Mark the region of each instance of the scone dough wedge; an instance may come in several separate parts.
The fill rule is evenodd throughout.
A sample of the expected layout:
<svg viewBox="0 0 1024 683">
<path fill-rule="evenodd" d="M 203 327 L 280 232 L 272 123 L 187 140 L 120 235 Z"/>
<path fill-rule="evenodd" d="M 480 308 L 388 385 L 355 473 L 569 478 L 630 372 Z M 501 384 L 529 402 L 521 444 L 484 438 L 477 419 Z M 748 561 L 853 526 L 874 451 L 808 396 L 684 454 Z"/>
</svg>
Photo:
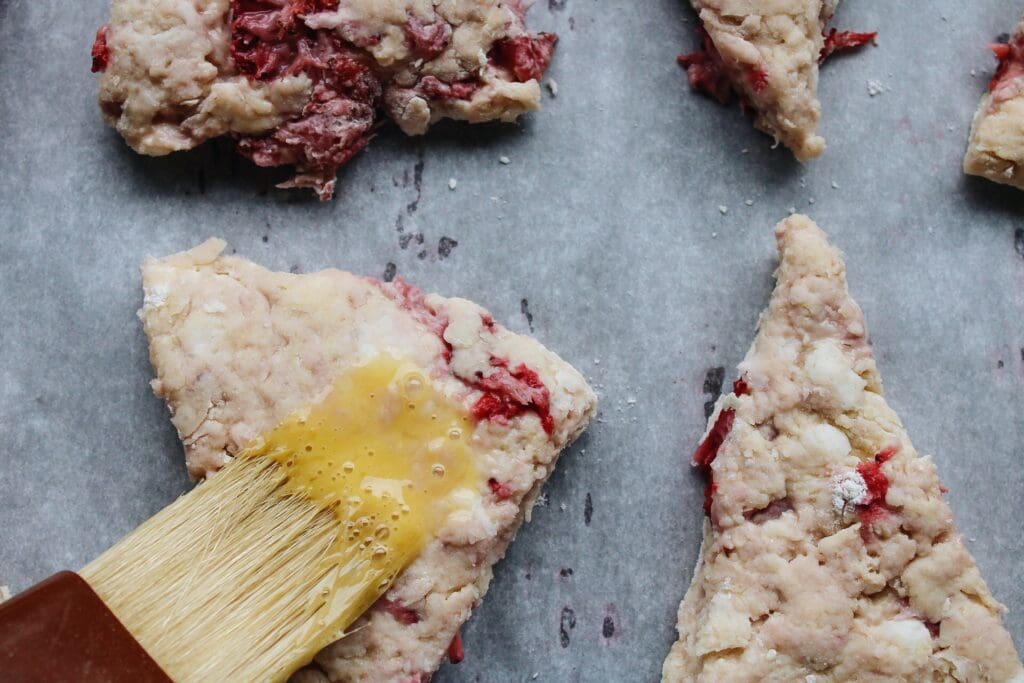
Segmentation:
<svg viewBox="0 0 1024 683">
<path fill-rule="evenodd" d="M 817 97 L 819 64 L 834 51 L 864 44 L 875 37 L 874 33 L 826 32 L 839 0 L 774 0 L 770 2 L 737 2 L 733 0 L 691 0 L 701 23 L 702 51 L 680 56 L 679 61 L 687 67 L 691 86 L 725 103 L 736 93 L 745 107 L 754 110 L 755 126 L 786 146 L 801 162 L 817 157 L 825 150 L 825 139 L 817 133 L 821 107 Z"/>
<path fill-rule="evenodd" d="M 916 453 L 898 417 L 885 402 L 861 310 L 848 293 L 842 256 L 810 218 L 795 214 L 775 228 L 781 257 L 774 293 L 731 393 L 720 398 L 693 460 L 709 473 L 703 543 L 695 575 L 678 611 L 678 639 L 663 665 L 664 682 L 848 681 L 945 681 L 965 683 L 1024 681 L 1024 671 L 1000 616 L 1004 608 L 993 598 L 958 533 L 931 460 Z"/>
<path fill-rule="evenodd" d="M 92 52 L 94 71 L 100 72 L 99 101 L 103 116 L 137 153 L 161 155 L 194 147 L 209 139 L 227 134 L 239 140 L 237 150 L 260 166 L 294 165 L 296 176 L 283 186 L 311 187 L 323 200 L 332 197 L 337 169 L 365 147 L 383 116 L 391 119 L 408 135 L 419 135 L 443 117 L 474 122 L 511 121 L 540 105 L 539 81 L 549 64 L 557 37 L 551 34 L 530 35 L 525 28 L 526 1 L 520 0 L 113 0 L 109 23 L 98 30 Z"/>
<path fill-rule="evenodd" d="M 1024 189 L 1024 18 L 1015 28 L 1007 44 L 992 45 L 999 62 L 999 67 L 980 103 L 974 118 L 964 162 L 964 173 L 983 177 L 995 182 Z"/>
<path fill-rule="evenodd" d="M 223 241 L 211 240 L 193 250 L 158 260 L 149 258 L 143 266 L 144 302 L 141 313 L 155 371 L 154 392 L 166 401 L 184 446 L 189 470 L 195 478 L 213 474 L 253 437 L 268 429 L 295 410 L 318 399 L 339 373 L 384 353 L 414 363 L 430 374 L 436 388 L 465 405 L 477 422 L 473 434 L 481 485 L 478 491 L 466 491 L 472 513 L 450 518 L 441 532 L 347 636 L 322 650 L 313 668 L 296 675 L 303 682 L 427 681 L 451 648 L 452 659 L 460 657 L 459 628 L 486 592 L 494 564 L 501 558 L 554 466 L 560 451 L 581 433 L 595 411 L 595 395 L 578 371 L 536 341 L 503 328 L 481 307 L 462 299 L 428 295 L 401 281 L 386 283 L 336 270 L 299 275 L 269 271 L 242 258 L 222 255 Z"/>
</svg>

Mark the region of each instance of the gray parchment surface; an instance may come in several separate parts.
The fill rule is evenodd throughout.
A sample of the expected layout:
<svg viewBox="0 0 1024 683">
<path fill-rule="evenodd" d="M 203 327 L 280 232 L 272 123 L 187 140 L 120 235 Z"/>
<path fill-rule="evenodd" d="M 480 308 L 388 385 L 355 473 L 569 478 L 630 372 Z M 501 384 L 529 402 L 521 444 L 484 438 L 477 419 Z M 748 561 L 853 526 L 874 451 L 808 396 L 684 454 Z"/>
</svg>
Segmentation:
<svg viewBox="0 0 1024 683">
<path fill-rule="evenodd" d="M 59 569 L 79 567 L 188 488 L 181 451 L 163 405 L 150 394 L 147 348 L 135 311 L 142 304 L 138 266 L 146 254 L 166 255 L 218 234 L 241 254 L 275 269 L 309 271 L 331 266 L 382 277 L 388 264 L 423 289 L 472 298 L 517 332 L 529 331 L 585 372 L 601 395 L 601 416 L 563 459 L 546 490 L 548 497 L 498 568 L 490 593 L 464 630 L 466 661 L 441 669 L 444 681 L 648 681 L 655 680 L 673 637 L 676 607 L 689 582 L 699 546 L 702 481 L 686 464 L 705 426 L 703 406 L 718 388 L 704 383 L 721 366 L 728 381 L 751 340 L 757 315 L 768 299 L 775 259 L 771 227 L 793 207 L 816 218 L 848 256 L 851 288 L 865 310 L 888 395 L 922 453 L 933 454 L 961 529 L 994 593 L 1011 608 L 1006 622 L 1021 647 L 1024 630 L 1024 444 L 1024 193 L 962 177 L 959 168 L 971 115 L 995 64 L 984 45 L 1012 27 L 1024 4 L 1002 0 L 851 0 L 838 12 L 838 27 L 881 31 L 880 45 L 831 61 L 822 72 L 823 130 L 830 144 L 823 158 L 802 166 L 751 127 L 740 112 L 692 95 L 674 56 L 695 46 L 694 15 L 680 0 L 541 0 L 530 13 L 532 27 L 561 34 L 552 70 L 559 92 L 518 127 L 445 125 L 413 141 L 388 128 L 341 173 L 336 201 L 321 205 L 309 195 L 272 189 L 284 172 L 255 170 L 222 143 L 160 160 L 137 157 L 99 120 L 89 47 L 108 10 L 106 1 L 4 0 L 0 5 L 0 580 L 17 591 Z M 871 98 L 867 81 L 878 80 L 887 90 Z"/>
</svg>

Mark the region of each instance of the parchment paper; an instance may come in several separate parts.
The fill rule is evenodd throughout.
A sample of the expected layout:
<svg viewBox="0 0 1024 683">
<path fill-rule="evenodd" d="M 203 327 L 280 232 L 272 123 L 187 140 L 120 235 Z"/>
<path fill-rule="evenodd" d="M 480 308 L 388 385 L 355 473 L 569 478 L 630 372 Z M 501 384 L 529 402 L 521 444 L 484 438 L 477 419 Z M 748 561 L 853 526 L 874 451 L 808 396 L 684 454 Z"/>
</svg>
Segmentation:
<svg viewBox="0 0 1024 683">
<path fill-rule="evenodd" d="M 695 46 L 693 12 L 679 0 L 542 0 L 531 12 L 531 26 L 562 35 L 551 72 L 559 91 L 520 127 L 445 125 L 413 141 L 388 128 L 341 174 L 337 200 L 321 205 L 310 195 L 273 190 L 284 172 L 256 170 L 221 143 L 160 160 L 137 157 L 100 120 L 88 58 L 94 31 L 107 18 L 107 1 L 4 0 L 0 5 L 0 578 L 17 591 L 61 568 L 78 568 L 188 488 L 181 451 L 164 407 L 151 395 L 146 344 L 134 311 L 142 304 L 138 266 L 146 254 L 165 255 L 219 234 L 240 254 L 273 268 L 307 271 L 333 266 L 380 277 L 390 268 L 427 290 L 473 298 L 514 330 L 529 331 L 584 371 L 601 394 L 601 416 L 562 461 L 546 490 L 547 499 L 499 566 L 487 598 L 464 629 L 467 660 L 439 672 L 438 681 L 653 681 L 674 635 L 675 609 L 690 580 L 699 545 L 702 481 L 686 464 L 705 426 L 704 405 L 718 390 L 715 367 L 731 379 L 769 294 L 775 259 L 771 228 L 792 207 L 815 217 L 847 255 L 852 289 L 866 311 L 888 395 L 922 453 L 933 453 L 959 524 L 994 594 L 1011 608 L 1006 624 L 1024 646 L 1022 390 L 1024 386 L 1024 193 L 962 177 L 959 168 L 972 113 L 995 64 L 985 45 L 1015 24 L 1024 2 L 850 0 L 837 15 L 839 28 L 881 31 L 879 46 L 832 60 L 821 73 L 826 155 L 803 167 L 754 129 L 739 111 L 691 94 L 674 56 Z M 878 81 L 886 91 L 870 97 L 867 81 Z"/>
</svg>

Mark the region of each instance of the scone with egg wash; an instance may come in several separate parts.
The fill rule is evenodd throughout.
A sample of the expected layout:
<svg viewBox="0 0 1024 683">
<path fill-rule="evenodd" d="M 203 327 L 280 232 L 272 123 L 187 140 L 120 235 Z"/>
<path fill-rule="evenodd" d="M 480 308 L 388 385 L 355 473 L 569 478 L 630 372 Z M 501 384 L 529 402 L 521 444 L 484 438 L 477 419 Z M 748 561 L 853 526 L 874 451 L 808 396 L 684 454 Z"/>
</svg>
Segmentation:
<svg viewBox="0 0 1024 683">
<path fill-rule="evenodd" d="M 918 456 L 896 413 L 886 404 L 860 308 L 848 294 L 842 257 L 810 219 L 796 214 L 775 229 L 781 258 L 775 290 L 731 392 L 720 398 L 693 461 L 708 474 L 703 543 L 695 575 L 678 611 L 678 639 L 663 665 L 664 682 L 813 681 L 817 682 L 870 681 L 1024 682 L 1024 672 L 1000 615 L 1005 609 L 993 598 L 956 528 L 931 458 Z"/>
<path fill-rule="evenodd" d="M 388 283 L 335 270 L 300 275 L 270 271 L 239 257 L 221 255 L 225 243 L 212 239 L 193 250 L 161 259 L 148 259 L 143 266 L 145 300 L 141 312 L 155 373 L 154 392 L 166 401 L 184 446 L 189 473 L 198 478 L 213 474 L 253 438 L 322 395 L 340 373 L 385 354 L 420 367 L 436 389 L 465 408 L 472 421 L 472 441 L 479 486 L 458 490 L 459 504 L 437 536 L 347 636 L 324 649 L 295 680 L 309 682 L 400 681 L 408 683 L 427 681 L 447 654 L 454 662 L 462 658 L 459 629 L 486 592 L 494 564 L 501 558 L 556 463 L 559 453 L 580 434 L 595 412 L 595 395 L 578 371 L 531 338 L 509 332 L 480 307 L 466 300 L 425 294 L 400 280 Z"/>
</svg>

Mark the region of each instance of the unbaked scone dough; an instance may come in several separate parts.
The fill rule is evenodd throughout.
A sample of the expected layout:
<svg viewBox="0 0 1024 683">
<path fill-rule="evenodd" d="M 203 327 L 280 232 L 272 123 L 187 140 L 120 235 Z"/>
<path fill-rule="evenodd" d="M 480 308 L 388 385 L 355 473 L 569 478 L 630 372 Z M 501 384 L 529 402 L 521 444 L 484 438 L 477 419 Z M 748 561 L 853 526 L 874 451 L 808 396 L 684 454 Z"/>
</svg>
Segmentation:
<svg viewBox="0 0 1024 683">
<path fill-rule="evenodd" d="M 964 173 L 980 176 L 996 182 L 1024 189 L 1024 19 L 1016 27 L 1007 45 L 993 45 L 1000 62 L 996 75 L 989 84 L 988 92 L 983 96 L 974 118 L 964 164 Z"/>
<path fill-rule="evenodd" d="M 693 460 L 709 473 L 703 543 L 696 572 L 678 612 L 678 638 L 663 666 L 664 682 L 898 682 L 1021 683 L 1024 675 L 1010 636 L 1001 625 L 1002 607 L 992 596 L 957 531 L 931 458 L 918 456 L 899 419 L 885 401 L 860 308 L 848 294 L 842 257 L 810 219 L 796 214 L 775 229 L 781 256 L 776 288 L 732 392 L 720 398 Z"/>
<path fill-rule="evenodd" d="M 774 0 L 770 2 L 754 2 L 730 0 L 690 0 L 699 15 L 704 46 L 701 52 L 680 56 L 680 62 L 687 66 L 691 85 L 724 102 L 731 98 L 732 90 L 738 94 L 744 106 L 754 110 L 755 126 L 786 146 L 802 161 L 819 156 L 825 150 L 825 139 L 816 133 L 821 109 L 817 96 L 819 64 L 835 50 L 859 45 L 874 38 L 874 34 L 826 31 L 839 0 Z"/>
<path fill-rule="evenodd" d="M 298 680 L 344 682 L 424 682 L 441 663 L 451 643 L 457 653 L 458 629 L 485 594 L 492 572 L 553 469 L 560 451 L 578 436 L 595 412 L 595 396 L 581 374 L 533 339 L 513 333 L 496 323 L 485 310 L 466 300 L 425 294 L 401 281 L 386 283 L 336 270 L 301 275 L 272 272 L 239 257 L 221 255 L 225 243 L 213 239 L 193 250 L 143 264 L 145 300 L 140 313 L 150 344 L 155 393 L 166 400 L 185 450 L 190 473 L 197 477 L 213 474 L 251 439 L 326 392 L 338 374 L 384 353 L 428 369 L 436 388 L 466 407 L 478 421 L 472 436 L 482 485 L 467 503 L 468 513 L 450 522 L 398 579 L 390 591 L 354 627 L 351 635 L 325 648 Z"/>
<path fill-rule="evenodd" d="M 158 155 L 191 148 L 216 136 L 231 135 L 239 139 L 238 151 L 262 166 L 293 165 L 298 173 L 288 185 L 311 187 L 325 200 L 333 194 L 336 170 L 368 143 L 382 113 L 409 135 L 423 134 L 438 119 L 449 118 L 473 122 L 510 121 L 539 106 L 539 81 L 550 61 L 556 36 L 526 33 L 524 0 L 113 0 L 109 23 L 99 30 L 93 49 L 93 70 L 100 71 L 99 102 L 104 117 L 138 153 Z"/>
</svg>

